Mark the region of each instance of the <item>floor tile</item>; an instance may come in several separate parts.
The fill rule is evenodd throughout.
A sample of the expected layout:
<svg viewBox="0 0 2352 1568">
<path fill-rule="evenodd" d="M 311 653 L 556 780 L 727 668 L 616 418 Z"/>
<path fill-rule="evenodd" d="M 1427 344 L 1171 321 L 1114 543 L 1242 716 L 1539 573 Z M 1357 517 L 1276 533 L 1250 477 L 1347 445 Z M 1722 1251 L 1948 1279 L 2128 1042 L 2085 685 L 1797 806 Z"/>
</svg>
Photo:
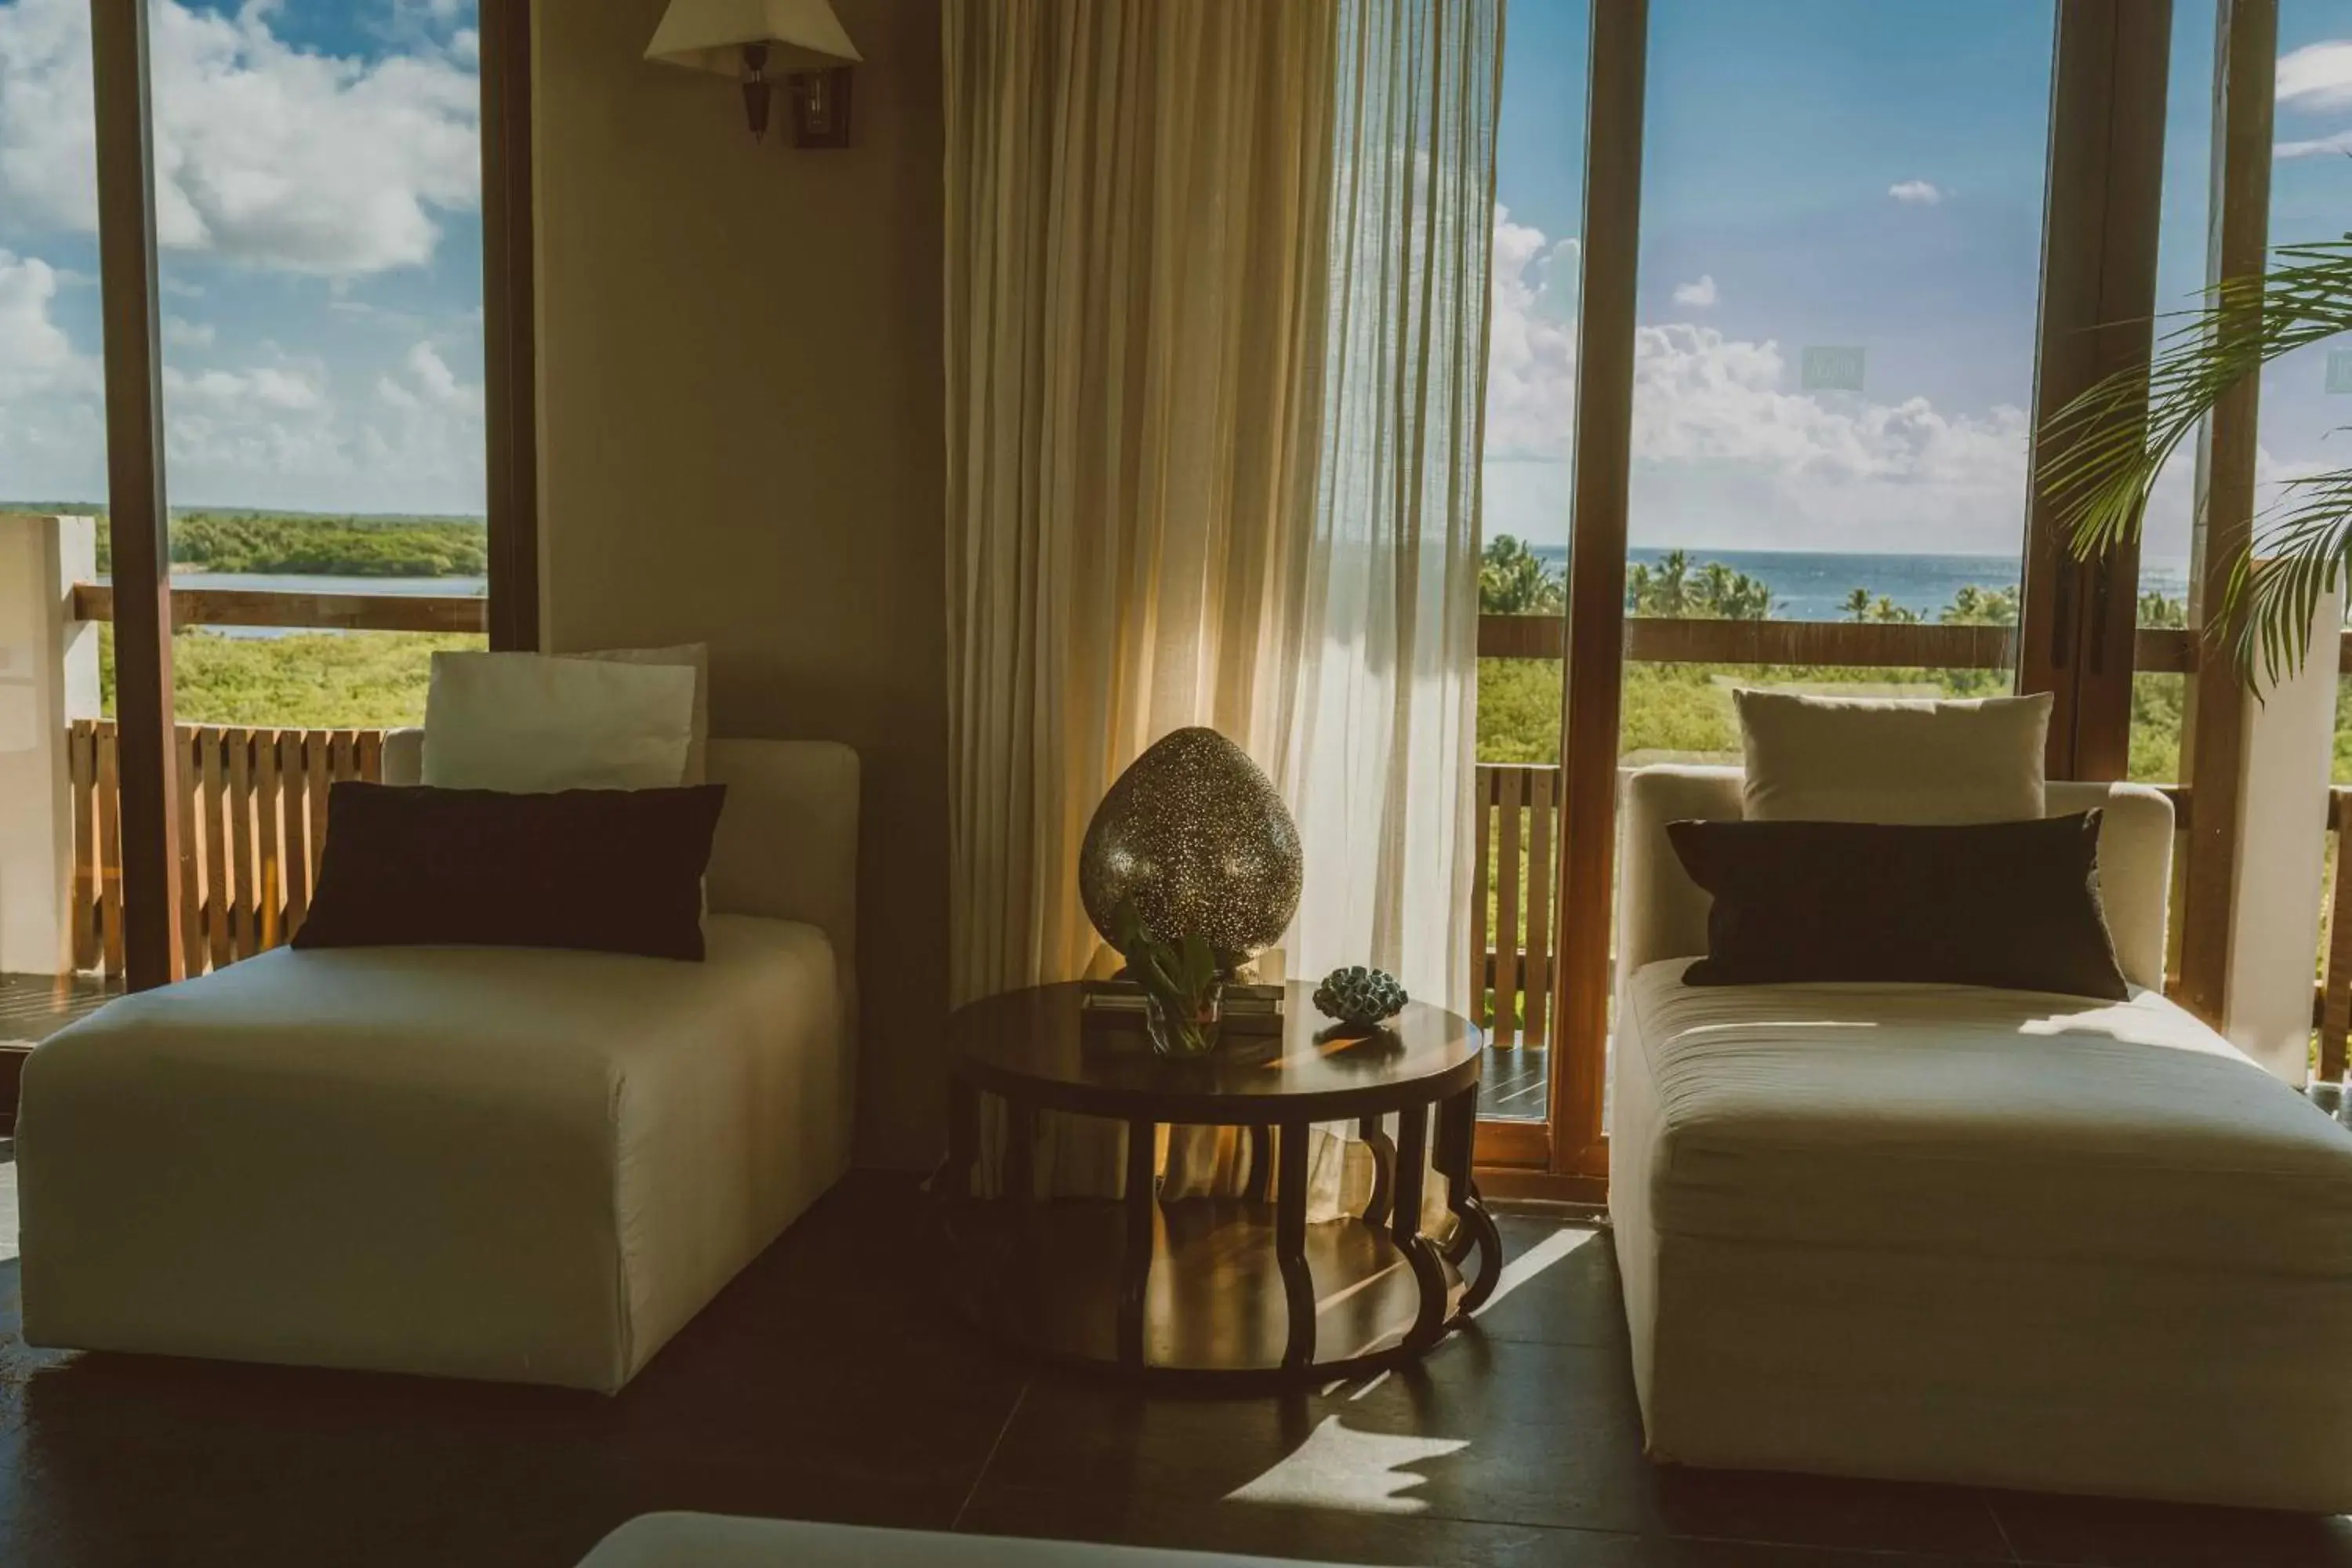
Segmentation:
<svg viewBox="0 0 2352 1568">
<path fill-rule="evenodd" d="M 2027 1563 L 2066 1565 L 2070 1568 L 2352 1568 L 2352 1521 L 2347 1519 L 2124 1500 L 2002 1492 L 1992 1496 L 1991 1504 L 2019 1557 Z"/>
</svg>

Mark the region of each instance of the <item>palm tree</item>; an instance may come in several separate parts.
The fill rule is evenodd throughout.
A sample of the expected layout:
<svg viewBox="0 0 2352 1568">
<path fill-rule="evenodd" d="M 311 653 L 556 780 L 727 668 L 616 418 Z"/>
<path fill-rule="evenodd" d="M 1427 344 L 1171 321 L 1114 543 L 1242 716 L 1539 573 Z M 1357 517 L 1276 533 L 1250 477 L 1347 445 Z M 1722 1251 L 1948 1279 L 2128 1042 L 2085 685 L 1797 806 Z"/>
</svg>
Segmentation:
<svg viewBox="0 0 2352 1568">
<path fill-rule="evenodd" d="M 1871 595 L 1867 589 L 1861 587 L 1853 589 L 1843 603 L 1841 607 L 1850 620 L 1859 623 L 1870 619 Z"/>
<path fill-rule="evenodd" d="M 2339 240 L 2278 247 L 2273 267 L 2265 276 L 2224 279 L 2163 336 L 2146 372 L 2129 366 L 2102 380 L 2053 414 L 2040 433 L 2053 456 L 2044 467 L 2043 492 L 2053 502 L 2058 525 L 2079 557 L 2088 558 L 2139 535 L 2150 490 L 2167 462 L 2225 395 L 2281 356 L 2352 328 L 2352 234 Z M 2231 634 L 2241 675 L 2251 683 L 2258 669 L 2272 681 L 2307 658 L 2318 599 L 2343 581 L 2352 551 L 2352 468 L 2338 468 L 2290 480 L 2255 543 L 2232 563 L 2229 591 L 2210 630 L 2219 637 Z"/>
<path fill-rule="evenodd" d="M 1501 534 L 1488 543 L 1482 556 L 1480 574 L 1480 606 L 1482 614 L 1519 615 L 1556 613 L 1564 607 L 1564 587 L 1561 580 L 1520 539 Z"/>
</svg>

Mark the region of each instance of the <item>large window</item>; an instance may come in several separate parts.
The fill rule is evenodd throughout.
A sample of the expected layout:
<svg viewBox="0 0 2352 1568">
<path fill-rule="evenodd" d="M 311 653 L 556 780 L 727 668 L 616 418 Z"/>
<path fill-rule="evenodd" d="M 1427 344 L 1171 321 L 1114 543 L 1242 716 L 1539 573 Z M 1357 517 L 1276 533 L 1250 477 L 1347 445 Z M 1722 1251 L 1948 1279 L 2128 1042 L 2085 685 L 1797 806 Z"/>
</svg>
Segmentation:
<svg viewBox="0 0 2352 1568">
<path fill-rule="evenodd" d="M 96 232 L 97 195 L 86 0 L 7 0 L 0 5 L 0 510 L 79 510 L 102 507 L 107 481 Z"/>
<path fill-rule="evenodd" d="M 2279 12 L 2279 61 L 2269 237 L 2273 252 L 2283 245 L 2342 238 L 2352 230 L 2352 0 L 2283 0 Z M 2266 370 L 2261 387 L 2257 508 L 2272 506 L 2285 495 L 2287 482 L 2299 475 L 2343 468 L 2347 462 L 2346 427 L 2352 425 L 2352 336 L 2341 335 L 2284 357 Z M 2352 703 L 2339 686 L 2334 779 L 2352 784 Z"/>
<path fill-rule="evenodd" d="M 175 588 L 480 596 L 486 585 L 479 104 L 474 3 L 265 6 L 163 0 L 150 10 L 168 492 Z M 106 500 L 99 341 L 89 0 L 0 2 L 0 504 L 101 512 Z M 478 636 L 224 626 L 184 632 L 174 639 L 175 706 L 182 722 L 376 727 L 417 721 L 432 648 L 480 644 Z"/>
<path fill-rule="evenodd" d="M 1717 0 L 1660 0 L 1652 9 L 1628 539 L 1628 615 L 1652 620 L 1744 619 L 1887 626 L 2015 624 L 2022 553 L 2053 21 L 2049 3 L 1891 7 L 1864 0 L 1802 0 L 1764 8 Z M 1737 748 L 1727 692 L 1733 684 L 1928 695 L 2006 688 L 2007 668 L 1841 668 L 1790 641 L 1791 663 L 1759 666 L 1694 661 L 1669 626 L 1633 647 L 1624 685 L 1621 748 L 1626 761 L 1728 758 Z"/>
</svg>

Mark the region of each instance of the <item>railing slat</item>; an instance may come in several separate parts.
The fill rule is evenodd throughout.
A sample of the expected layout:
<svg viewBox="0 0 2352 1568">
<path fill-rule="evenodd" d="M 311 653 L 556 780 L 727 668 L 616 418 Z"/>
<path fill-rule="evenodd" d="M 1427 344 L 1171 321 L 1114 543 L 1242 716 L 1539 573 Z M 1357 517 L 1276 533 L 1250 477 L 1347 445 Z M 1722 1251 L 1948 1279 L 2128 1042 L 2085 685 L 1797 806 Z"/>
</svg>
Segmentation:
<svg viewBox="0 0 2352 1568">
<path fill-rule="evenodd" d="M 1490 982 L 1488 897 L 1491 882 L 1490 844 L 1491 840 L 1490 816 L 1496 768 L 1480 763 L 1474 768 L 1474 873 L 1470 916 L 1471 993 L 1475 1015 L 1479 998 Z"/>
<path fill-rule="evenodd" d="M 289 942 L 307 915 L 310 883 L 311 848 L 304 753 L 305 732 L 296 729 L 280 731 L 278 753 L 282 783 L 283 861 L 286 893 L 285 932 Z"/>
<path fill-rule="evenodd" d="M 182 912 L 183 977 L 202 975 L 206 966 L 206 946 L 204 921 L 204 847 L 198 795 L 204 732 L 195 726 L 179 726 L 176 747 L 175 783 L 180 826 L 180 898 Z"/>
<path fill-rule="evenodd" d="M 2318 1069 L 2321 1079 L 2341 1080 L 2346 1071 L 2347 1034 L 2352 1034 L 2352 856 L 2347 855 L 2347 837 L 2342 827 L 2352 816 L 2352 789 L 2338 787 L 2330 792 L 2330 821 L 2337 828 L 2333 893 L 2330 902 L 2328 944 L 2323 983 Z"/>
<path fill-rule="evenodd" d="M 1514 766 L 1498 769 L 1496 884 L 1494 1044 L 1509 1046 L 1517 1040 L 1521 983 L 1521 943 L 1520 875 L 1522 784 L 1524 770 Z"/>
<path fill-rule="evenodd" d="M 251 957 L 261 950 L 258 939 L 256 889 L 257 863 L 254 828 L 255 795 L 252 773 L 253 732 L 241 727 L 226 731 L 224 740 L 227 761 L 228 789 L 226 803 L 229 820 L 229 842 L 232 862 L 228 888 L 232 897 L 232 935 L 236 959 Z"/>
<path fill-rule="evenodd" d="M 1525 968 L 1523 984 L 1526 999 L 1525 1039 L 1530 1046 L 1548 1042 L 1548 1010 L 1550 984 L 1549 938 L 1550 894 L 1554 872 L 1551 857 L 1556 769 L 1537 769 L 1529 771 L 1530 826 L 1527 898 L 1528 912 Z"/>
<path fill-rule="evenodd" d="M 201 811 L 205 826 L 206 877 L 205 910 L 211 968 L 225 968 L 235 957 L 231 930 L 231 858 L 228 844 L 225 733 L 208 729 L 200 731 L 202 786 Z"/>
<path fill-rule="evenodd" d="M 120 847 L 120 785 L 115 727 L 110 721 L 99 732 L 97 756 L 97 839 L 103 972 L 111 978 L 125 973 Z"/>
<path fill-rule="evenodd" d="M 304 738 L 305 768 L 310 829 L 310 886 L 317 887 L 328 817 L 329 764 L 329 732 L 314 730 L 306 731 Z"/>
<path fill-rule="evenodd" d="M 259 729 L 254 732 L 254 806 L 258 867 L 256 891 L 258 946 L 264 952 L 285 941 L 278 757 L 282 731 Z"/>
<path fill-rule="evenodd" d="M 71 897 L 71 962 L 79 972 L 96 970 L 102 961 L 99 931 L 99 891 L 96 839 L 96 724 L 89 721 L 76 721 L 69 735 L 68 752 L 73 816 L 73 835 Z"/>
</svg>

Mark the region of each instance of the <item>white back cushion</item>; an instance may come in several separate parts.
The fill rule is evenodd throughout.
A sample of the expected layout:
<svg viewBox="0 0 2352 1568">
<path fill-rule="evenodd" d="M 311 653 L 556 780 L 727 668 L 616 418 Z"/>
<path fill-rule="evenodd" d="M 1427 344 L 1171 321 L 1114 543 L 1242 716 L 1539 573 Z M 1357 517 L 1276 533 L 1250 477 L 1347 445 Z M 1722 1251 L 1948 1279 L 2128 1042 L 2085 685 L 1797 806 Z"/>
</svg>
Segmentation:
<svg viewBox="0 0 2352 1568">
<path fill-rule="evenodd" d="M 707 750 L 709 738 L 708 645 L 696 643 L 664 647 L 609 649 L 557 654 L 557 658 L 659 666 L 681 666 L 693 669 L 697 685 L 691 715 L 688 747 L 682 781 L 686 784 L 700 784 L 708 779 Z"/>
<path fill-rule="evenodd" d="M 536 793 L 578 788 L 632 789 L 678 785 L 686 778 L 698 678 L 693 666 L 576 659 L 526 653 L 443 652 L 433 655 L 426 708 L 422 783 L 432 786 Z"/>
<path fill-rule="evenodd" d="M 1742 820 L 1743 773 L 1736 768 L 1666 764 L 1623 773 L 1620 817 L 1617 949 L 1619 975 L 1657 960 L 1705 953 L 1709 898 L 1684 871 L 1664 831 L 1668 822 L 1687 819 L 1728 821 Z M 2162 990 L 2174 823 L 2170 801 L 2156 789 L 2139 784 L 2055 782 L 2047 785 L 2043 815 L 2061 816 L 2098 808 L 2103 812 L 2099 848 L 2101 897 L 2121 967 L 2133 985 Z"/>
<path fill-rule="evenodd" d="M 1751 820 L 1811 820 L 1931 825 L 2028 820 L 2043 814 L 2045 740 L 2052 702 L 2051 694 L 1954 700 L 1836 698 L 1740 689 L 1734 693 L 1744 752 L 1743 816 Z"/>
</svg>

